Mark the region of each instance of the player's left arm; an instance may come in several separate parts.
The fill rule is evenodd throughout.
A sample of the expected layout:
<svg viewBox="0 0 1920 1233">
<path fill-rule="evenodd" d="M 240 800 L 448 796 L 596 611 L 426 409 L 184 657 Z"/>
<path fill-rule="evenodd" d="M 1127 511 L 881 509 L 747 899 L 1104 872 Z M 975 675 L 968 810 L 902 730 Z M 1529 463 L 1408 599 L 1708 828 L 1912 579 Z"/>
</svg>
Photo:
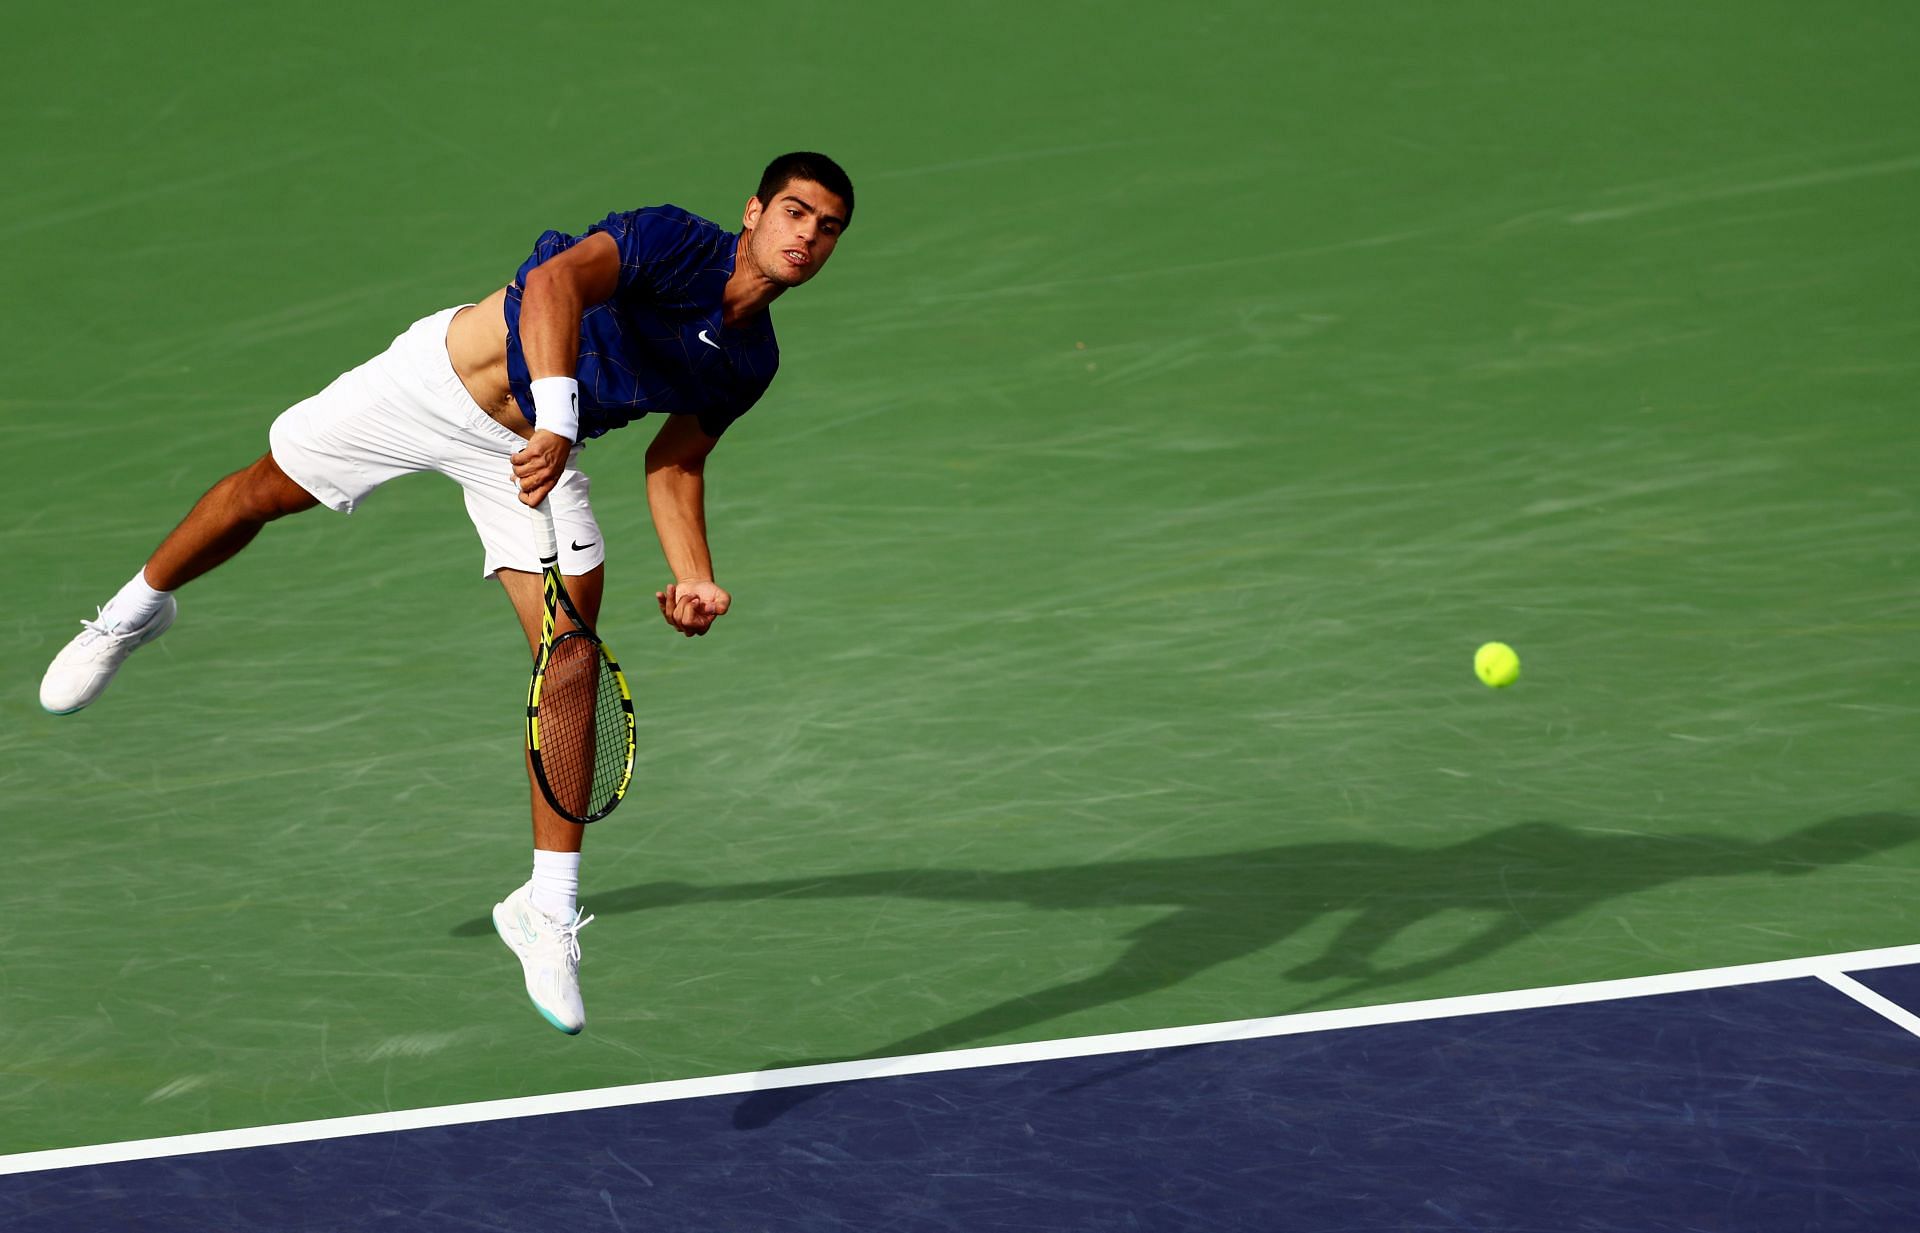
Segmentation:
<svg viewBox="0 0 1920 1233">
<path fill-rule="evenodd" d="M 706 433 L 695 414 L 670 414 L 648 448 L 646 457 L 647 495 L 652 519 L 674 581 L 655 595 L 663 615 L 671 626 L 688 636 L 702 636 L 731 605 L 731 596 L 715 582 L 704 512 L 704 464 L 719 439 Z"/>
</svg>

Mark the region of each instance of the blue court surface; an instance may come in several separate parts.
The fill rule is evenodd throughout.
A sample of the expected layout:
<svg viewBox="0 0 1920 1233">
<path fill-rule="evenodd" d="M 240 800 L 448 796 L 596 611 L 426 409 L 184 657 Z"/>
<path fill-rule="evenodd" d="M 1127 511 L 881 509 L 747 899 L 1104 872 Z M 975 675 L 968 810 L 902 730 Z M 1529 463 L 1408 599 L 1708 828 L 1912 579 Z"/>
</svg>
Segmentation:
<svg viewBox="0 0 1920 1233">
<path fill-rule="evenodd" d="M 1920 1225 L 1920 951 L 1904 948 L 1573 987 L 582 1093 L 517 1101 L 0 1158 L 0 1227 L 16 1231 L 131 1230 L 1188 1230 L 1899 1231 Z"/>
</svg>

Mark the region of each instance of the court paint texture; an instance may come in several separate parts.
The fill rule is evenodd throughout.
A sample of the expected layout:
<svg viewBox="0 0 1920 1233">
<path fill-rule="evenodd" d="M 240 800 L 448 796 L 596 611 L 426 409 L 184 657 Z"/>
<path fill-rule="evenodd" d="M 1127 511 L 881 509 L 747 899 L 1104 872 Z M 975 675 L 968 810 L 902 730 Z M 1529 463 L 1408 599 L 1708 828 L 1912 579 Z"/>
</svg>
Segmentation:
<svg viewBox="0 0 1920 1233">
<path fill-rule="evenodd" d="M 0 1153 L 709 1075 L 1600 980 L 1910 944 L 1915 938 L 1915 275 L 1914 17 L 1901 5 L 1857 5 L 1830 21 L 1774 4 L 1545 11 L 1487 2 L 1433 10 L 1227 5 L 1184 19 L 1151 8 L 987 5 L 938 19 L 812 7 L 780 37 L 793 62 L 824 65 L 803 106 L 719 58 L 739 13 L 474 9 L 458 28 L 366 5 L 303 14 L 23 12 L 24 58 L 6 82 L 7 420 L 19 445 L 0 772 L 7 789 Z M 641 780 L 587 853 L 587 1036 L 561 1041 L 527 1009 L 485 911 L 525 874 L 524 782 L 515 750 L 525 654 L 447 484 L 397 483 L 349 519 L 306 513 L 182 595 L 182 621 L 83 716 L 50 719 L 33 702 L 43 663 L 214 478 L 258 455 L 269 419 L 429 311 L 497 287 L 543 229 L 662 199 L 730 220 L 770 154 L 801 144 L 833 152 L 860 185 L 860 215 L 826 274 L 777 308 L 785 371 L 713 461 L 714 551 L 738 607 L 708 640 L 674 639 L 649 611 L 659 572 L 637 477 L 643 438 L 616 437 L 587 452 L 613 556 L 606 625 L 643 703 Z M 525 46 L 587 25 L 632 62 L 527 96 L 475 86 L 521 76 Z M 1527 677 L 1498 695 L 1473 681 L 1472 648 L 1496 637 L 1521 651 Z"/>
</svg>

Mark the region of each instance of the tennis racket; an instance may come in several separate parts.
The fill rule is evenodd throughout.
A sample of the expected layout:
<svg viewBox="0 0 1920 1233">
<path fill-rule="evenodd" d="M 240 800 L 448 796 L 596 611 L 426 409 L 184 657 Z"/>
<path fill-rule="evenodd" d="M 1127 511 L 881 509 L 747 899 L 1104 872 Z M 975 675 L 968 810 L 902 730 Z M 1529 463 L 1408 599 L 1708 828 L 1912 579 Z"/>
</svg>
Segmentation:
<svg viewBox="0 0 1920 1233">
<path fill-rule="evenodd" d="M 560 571 L 554 519 L 546 501 L 533 510 L 543 572 L 543 609 L 541 641 L 536 653 L 527 702 L 527 745 L 536 782 L 547 801 L 561 817 L 582 825 L 603 818 L 620 803 L 630 783 L 636 748 L 636 728 L 630 690 L 618 664 L 567 595 Z M 557 611 L 563 607 L 576 628 L 556 636 Z"/>
</svg>

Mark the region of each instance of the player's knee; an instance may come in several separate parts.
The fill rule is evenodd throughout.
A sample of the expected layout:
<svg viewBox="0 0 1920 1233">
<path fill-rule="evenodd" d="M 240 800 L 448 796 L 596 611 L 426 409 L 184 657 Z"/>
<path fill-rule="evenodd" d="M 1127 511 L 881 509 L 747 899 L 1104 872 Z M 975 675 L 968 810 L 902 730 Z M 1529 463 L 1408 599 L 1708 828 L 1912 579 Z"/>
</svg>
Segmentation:
<svg viewBox="0 0 1920 1233">
<path fill-rule="evenodd" d="M 314 507 L 319 501 L 288 477 L 269 453 L 248 467 L 230 477 L 233 498 L 243 517 L 250 521 L 265 522 Z"/>
</svg>

